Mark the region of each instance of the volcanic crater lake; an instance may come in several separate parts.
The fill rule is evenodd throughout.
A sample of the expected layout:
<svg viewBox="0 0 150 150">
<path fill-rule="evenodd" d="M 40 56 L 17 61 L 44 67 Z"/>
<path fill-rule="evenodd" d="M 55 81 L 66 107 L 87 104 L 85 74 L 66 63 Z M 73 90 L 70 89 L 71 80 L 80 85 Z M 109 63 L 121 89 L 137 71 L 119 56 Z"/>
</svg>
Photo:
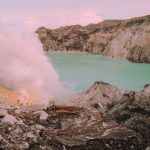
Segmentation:
<svg viewBox="0 0 150 150">
<path fill-rule="evenodd" d="M 61 81 L 67 86 L 75 92 L 77 92 L 82 91 L 86 89 L 96 81 L 103 81 L 111 84 L 116 86 L 122 90 L 123 91 L 127 89 L 132 89 L 136 90 L 140 89 L 146 84 L 150 83 L 150 64 L 138 64 L 132 63 L 125 59 L 117 58 L 113 58 L 105 56 L 95 55 L 90 54 L 86 53 L 76 52 L 48 52 L 47 55 L 54 67 L 58 73 Z"/>
</svg>

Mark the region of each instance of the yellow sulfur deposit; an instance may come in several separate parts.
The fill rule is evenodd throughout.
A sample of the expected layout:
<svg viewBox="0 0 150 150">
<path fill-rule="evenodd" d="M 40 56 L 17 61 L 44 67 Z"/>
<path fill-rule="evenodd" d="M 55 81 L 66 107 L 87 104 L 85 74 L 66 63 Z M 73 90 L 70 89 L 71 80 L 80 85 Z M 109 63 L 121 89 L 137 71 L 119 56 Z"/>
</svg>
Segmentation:
<svg viewBox="0 0 150 150">
<path fill-rule="evenodd" d="M 30 98 L 26 96 L 21 93 L 17 92 L 11 90 L 0 86 L 0 101 L 8 103 L 14 105 L 24 105 L 29 106 L 27 105 L 32 105 L 33 101 L 33 98 L 30 97 Z"/>
</svg>

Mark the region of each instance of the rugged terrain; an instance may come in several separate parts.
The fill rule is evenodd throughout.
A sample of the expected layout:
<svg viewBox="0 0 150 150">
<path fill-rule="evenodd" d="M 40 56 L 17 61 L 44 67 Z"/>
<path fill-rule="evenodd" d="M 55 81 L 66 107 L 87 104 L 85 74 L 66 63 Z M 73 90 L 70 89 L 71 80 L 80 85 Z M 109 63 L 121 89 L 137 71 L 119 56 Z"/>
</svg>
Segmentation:
<svg viewBox="0 0 150 150">
<path fill-rule="evenodd" d="M 56 29 L 48 29 L 44 27 L 40 27 L 36 32 L 39 36 L 39 38 L 43 45 L 43 49 L 47 51 L 84 51 L 89 52 L 94 54 L 98 54 L 111 56 L 115 56 L 124 57 L 133 62 L 140 63 L 150 63 L 150 15 L 148 16 L 141 17 L 125 20 L 106 20 L 97 24 L 89 24 L 88 26 L 84 26 L 76 25 L 63 27 Z"/>
<path fill-rule="evenodd" d="M 72 97 L 67 106 L 50 105 L 46 107 L 38 106 L 26 107 L 11 106 L 3 102 L 0 103 L 0 149 L 3 150 L 65 150 L 134 150 L 148 150 L 150 145 L 150 85 L 146 85 L 141 91 L 127 91 L 123 93 L 116 87 L 104 82 L 95 82 L 89 89 Z"/>
</svg>

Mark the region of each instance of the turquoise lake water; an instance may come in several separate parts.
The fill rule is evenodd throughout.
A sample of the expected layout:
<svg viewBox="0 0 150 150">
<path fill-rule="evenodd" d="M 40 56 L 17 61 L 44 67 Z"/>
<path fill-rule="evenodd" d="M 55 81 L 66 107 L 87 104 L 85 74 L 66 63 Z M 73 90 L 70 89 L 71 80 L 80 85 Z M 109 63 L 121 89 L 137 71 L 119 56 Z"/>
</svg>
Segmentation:
<svg viewBox="0 0 150 150">
<path fill-rule="evenodd" d="M 50 59 L 51 62 L 58 73 L 61 81 L 65 83 L 69 88 L 74 88 L 72 89 L 76 92 L 82 91 L 86 89 L 92 84 L 96 81 L 100 81 L 101 80 L 108 83 L 112 84 L 118 87 L 123 91 L 127 89 L 133 89 L 137 90 L 142 88 L 145 84 L 150 83 L 150 64 L 138 64 L 132 63 L 124 59 L 107 57 L 106 56 L 94 55 L 85 53 L 71 52 L 48 52 L 47 55 Z"/>
</svg>

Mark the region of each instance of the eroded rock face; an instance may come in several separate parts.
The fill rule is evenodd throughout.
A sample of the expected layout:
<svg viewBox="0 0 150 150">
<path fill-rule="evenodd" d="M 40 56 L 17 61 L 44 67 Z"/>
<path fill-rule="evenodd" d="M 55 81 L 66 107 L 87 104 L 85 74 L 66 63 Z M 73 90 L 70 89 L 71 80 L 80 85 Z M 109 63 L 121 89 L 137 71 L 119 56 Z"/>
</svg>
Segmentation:
<svg viewBox="0 0 150 150">
<path fill-rule="evenodd" d="M 86 105 L 72 106 L 56 106 L 54 105 L 46 107 L 36 107 L 36 106 L 25 108 L 17 108 L 3 104 L 0 104 L 0 149 L 5 150 L 55 150 L 102 150 L 144 150 L 150 146 L 150 100 L 149 85 L 146 85 L 143 90 L 139 91 L 127 91 L 123 94 L 115 87 L 109 84 L 102 82 L 95 82 L 88 90 L 80 95 L 82 100 L 84 93 L 88 97 L 86 94 L 90 94 L 89 97 L 93 93 L 92 97 L 93 101 L 95 100 L 105 106 L 105 102 L 104 104 L 103 101 L 99 101 L 98 98 L 103 98 L 108 101 L 112 101 L 112 103 L 108 103 L 106 111 L 100 111 L 100 108 L 96 106 L 96 108 L 92 109 L 91 103 L 89 100 L 85 101 Z M 7 120 L 8 121 L 3 121 L 6 116 L 8 116 L 13 120 L 11 123 Z M 96 99 L 93 98 L 97 97 Z"/>
<path fill-rule="evenodd" d="M 9 149 L 22 150 L 28 149 L 37 150 L 43 150 L 41 149 L 48 150 L 50 149 L 55 150 L 64 150 L 62 149 L 71 150 L 73 149 L 78 150 L 84 149 L 87 150 L 105 150 L 110 149 L 114 150 L 119 149 L 123 149 L 127 150 L 130 148 L 134 150 L 145 150 L 145 142 L 142 138 L 142 136 L 137 134 L 136 132 L 125 127 L 121 127 L 120 125 L 113 121 L 102 121 L 101 116 L 95 117 L 95 114 L 87 109 L 82 108 L 77 111 L 71 112 L 58 112 L 49 108 L 42 110 L 49 115 L 46 120 L 40 120 L 40 113 L 30 111 L 26 111 L 19 114 L 15 114 L 15 110 L 11 110 L 10 114 L 16 116 L 17 119 L 20 119 L 24 122 L 21 124 L 11 124 L 5 123 L 0 121 L 0 148 L 5 150 Z"/>
<path fill-rule="evenodd" d="M 139 91 L 126 91 L 122 96 L 121 101 L 116 104 L 111 108 L 108 110 L 106 114 L 107 118 L 108 118 L 117 122 L 123 126 L 128 127 L 126 128 L 131 129 L 140 134 L 147 143 L 150 144 L 150 94 L 148 89 L 150 85 L 146 85 L 143 90 Z"/>
<path fill-rule="evenodd" d="M 74 105 L 75 105 L 88 108 L 97 111 L 103 112 L 107 110 L 107 105 L 110 104 L 120 101 L 122 94 L 120 90 L 118 88 L 107 83 L 105 83 L 101 81 L 98 81 L 94 83 L 90 88 L 83 92 L 72 96 L 71 100 L 73 104 Z"/>
<path fill-rule="evenodd" d="M 145 16 L 143 17 L 135 18 L 127 20 L 106 20 L 97 24 L 91 24 L 87 26 L 82 27 L 84 26 L 77 25 L 64 27 L 53 30 L 48 29 L 44 27 L 39 28 L 36 32 L 38 33 L 40 41 L 42 42 L 44 50 L 49 51 L 73 51 L 71 50 L 80 51 L 84 51 L 92 53 L 97 54 L 112 56 L 117 56 L 124 57 L 133 62 L 140 63 L 150 63 L 150 16 Z"/>
</svg>

